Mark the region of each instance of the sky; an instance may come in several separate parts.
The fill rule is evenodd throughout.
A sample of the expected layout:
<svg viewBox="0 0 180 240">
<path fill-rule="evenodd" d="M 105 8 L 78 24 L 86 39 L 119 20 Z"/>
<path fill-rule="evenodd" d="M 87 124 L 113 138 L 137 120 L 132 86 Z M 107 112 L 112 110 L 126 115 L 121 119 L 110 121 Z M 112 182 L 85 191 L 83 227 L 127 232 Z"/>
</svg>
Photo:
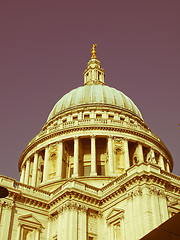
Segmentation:
<svg viewBox="0 0 180 240">
<path fill-rule="evenodd" d="M 77 87 L 83 85 L 83 73 L 91 56 L 90 50 L 93 43 L 97 43 L 97 57 L 105 71 L 105 81 L 106 85 L 116 88 L 131 98 L 140 110 L 146 123 L 154 134 L 160 137 L 172 154 L 174 161 L 174 174 L 180 175 L 180 130 L 178 125 L 180 121 L 180 66 L 180 0 L 139 0 L 85 1 L 39 0 L 33 1 L 7 0 L 0 3 L 0 117 L 0 174 L 19 180 L 18 165 L 19 158 L 30 140 L 38 134 L 45 123 L 50 112 L 54 105 L 64 94 Z"/>
</svg>

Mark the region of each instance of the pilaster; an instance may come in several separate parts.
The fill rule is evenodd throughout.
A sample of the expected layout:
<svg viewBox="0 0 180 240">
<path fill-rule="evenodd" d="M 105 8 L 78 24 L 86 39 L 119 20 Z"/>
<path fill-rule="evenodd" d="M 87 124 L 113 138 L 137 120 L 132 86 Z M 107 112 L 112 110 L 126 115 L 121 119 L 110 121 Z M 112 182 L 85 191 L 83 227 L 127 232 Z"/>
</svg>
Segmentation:
<svg viewBox="0 0 180 240">
<path fill-rule="evenodd" d="M 12 213 L 14 205 L 15 204 L 11 203 L 4 202 L 3 207 L 3 213 L 4 217 L 3 222 L 5 224 L 3 224 L 1 239 L 5 240 L 9 240 L 10 238 L 10 231 L 13 229 L 10 229 L 10 225 L 11 221 Z"/>
<path fill-rule="evenodd" d="M 78 240 L 87 240 L 87 208 L 85 207 L 81 207 L 79 210 L 79 222 L 78 226 L 79 224 L 78 228 L 80 229 L 80 236 L 77 237 L 79 237 Z"/>
<path fill-rule="evenodd" d="M 168 215 L 167 200 L 165 195 L 162 191 L 159 198 L 160 206 L 161 219 L 161 223 L 162 222 L 166 221 L 169 217 Z"/>
<path fill-rule="evenodd" d="M 153 221 L 152 204 L 151 200 L 151 196 L 150 189 L 147 187 L 143 189 L 143 207 L 142 205 L 143 211 L 143 220 L 146 227 L 145 230 L 145 234 L 146 234 L 152 230 L 154 226 Z"/>
<path fill-rule="evenodd" d="M 126 233 L 126 238 L 128 239 L 135 240 L 135 231 L 134 220 L 133 203 L 133 196 L 130 192 L 127 197 L 127 210 L 125 212 L 125 217 L 126 223 L 125 221 L 126 229 L 125 227 Z"/>
</svg>

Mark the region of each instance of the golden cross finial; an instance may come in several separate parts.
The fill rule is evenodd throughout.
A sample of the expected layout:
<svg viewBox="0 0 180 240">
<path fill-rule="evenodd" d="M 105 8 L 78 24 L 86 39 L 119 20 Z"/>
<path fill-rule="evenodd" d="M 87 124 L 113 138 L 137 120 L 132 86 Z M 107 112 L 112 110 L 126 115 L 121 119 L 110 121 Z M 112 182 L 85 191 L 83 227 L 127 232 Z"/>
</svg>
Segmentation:
<svg viewBox="0 0 180 240">
<path fill-rule="evenodd" d="M 93 46 L 91 50 L 92 57 L 90 58 L 92 59 L 96 59 L 96 52 L 95 48 L 97 47 L 97 44 L 93 44 Z"/>
</svg>

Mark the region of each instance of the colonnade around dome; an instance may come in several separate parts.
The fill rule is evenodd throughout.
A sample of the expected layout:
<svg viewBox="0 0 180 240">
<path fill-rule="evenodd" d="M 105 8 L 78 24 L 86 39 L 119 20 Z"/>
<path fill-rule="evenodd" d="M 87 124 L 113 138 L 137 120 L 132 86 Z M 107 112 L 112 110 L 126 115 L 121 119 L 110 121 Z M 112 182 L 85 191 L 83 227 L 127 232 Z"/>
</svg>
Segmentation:
<svg viewBox="0 0 180 240">
<path fill-rule="evenodd" d="M 49 181 L 67 179 L 73 177 L 90 177 L 101 176 L 114 177 L 123 174 L 127 169 L 133 165 L 138 164 L 143 162 L 156 164 L 163 170 L 170 172 L 169 165 L 163 155 L 156 151 L 152 148 L 147 146 L 140 142 L 129 140 L 127 138 L 111 136 L 105 136 L 92 134 L 89 136 L 76 136 L 72 138 L 63 140 L 63 138 L 57 142 L 48 145 L 44 148 L 37 151 L 28 158 L 27 158 L 21 168 L 22 169 L 20 182 L 34 186 L 40 186 Z"/>
<path fill-rule="evenodd" d="M 75 177 L 87 179 L 91 177 L 115 177 L 121 175 L 131 166 L 143 162 L 149 162 L 157 165 L 163 170 L 170 172 L 172 168 L 172 163 L 168 155 L 168 151 L 160 139 L 154 134 L 149 129 L 142 119 L 131 113 L 122 109 L 115 109 L 115 107 L 97 106 L 90 105 L 91 107 L 85 106 L 81 107 L 79 106 L 74 109 L 63 111 L 58 115 L 48 121 L 44 126 L 41 131 L 28 145 L 26 151 L 22 154 L 19 167 L 21 174 L 20 182 L 27 184 L 42 187 L 55 181 L 63 181 L 70 178 Z"/>
</svg>

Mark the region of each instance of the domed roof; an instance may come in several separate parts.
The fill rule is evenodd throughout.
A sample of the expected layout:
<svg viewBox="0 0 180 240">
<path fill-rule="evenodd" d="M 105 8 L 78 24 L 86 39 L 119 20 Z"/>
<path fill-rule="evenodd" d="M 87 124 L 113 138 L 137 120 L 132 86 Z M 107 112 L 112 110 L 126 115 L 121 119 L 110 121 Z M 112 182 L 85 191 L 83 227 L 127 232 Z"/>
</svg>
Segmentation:
<svg viewBox="0 0 180 240">
<path fill-rule="evenodd" d="M 79 87 L 71 91 L 62 97 L 56 104 L 52 110 L 48 117 L 48 121 L 63 111 L 77 107 L 88 105 L 89 106 L 103 106 L 114 107 L 128 111 L 142 119 L 142 116 L 139 110 L 136 106 L 131 99 L 121 92 L 111 87 L 106 86 L 104 82 L 104 70 L 101 66 L 100 61 L 96 58 L 96 54 L 95 47 L 98 45 L 94 44 L 91 50 L 92 57 L 90 61 L 88 62 L 87 67 L 84 72 L 84 86 Z"/>
<path fill-rule="evenodd" d="M 99 84 L 92 84 L 90 85 L 85 85 L 74 89 L 65 95 L 57 102 L 49 115 L 48 120 L 48 121 L 58 114 L 62 111 L 72 108 L 85 105 L 94 105 L 109 106 L 118 108 L 123 109 L 132 113 L 136 115 L 140 118 L 142 119 L 142 116 L 139 110 L 132 100 L 126 96 L 126 95 L 119 91 L 114 88 L 107 86 Z"/>
</svg>

